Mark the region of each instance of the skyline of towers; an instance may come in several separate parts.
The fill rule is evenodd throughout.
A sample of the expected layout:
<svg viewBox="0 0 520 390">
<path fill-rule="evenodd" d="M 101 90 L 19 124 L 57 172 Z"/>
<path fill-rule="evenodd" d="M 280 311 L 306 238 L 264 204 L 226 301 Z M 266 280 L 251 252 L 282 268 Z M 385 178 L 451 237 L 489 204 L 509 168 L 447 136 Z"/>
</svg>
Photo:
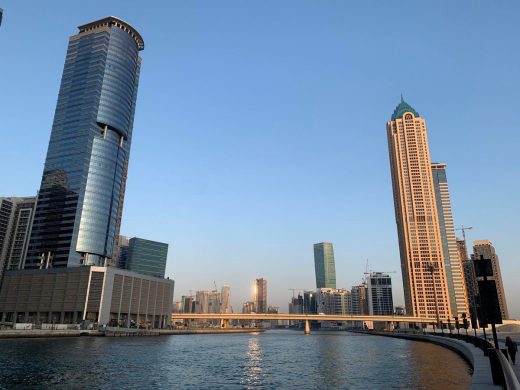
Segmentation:
<svg viewBox="0 0 520 390">
<path fill-rule="evenodd" d="M 112 263 L 114 241 L 119 232 L 130 149 L 141 60 L 138 52 L 144 49 L 143 39 L 133 27 L 115 17 L 108 17 L 80 26 L 78 33 L 70 37 L 36 209 L 25 267 L 33 268 L 66 267 L 84 265 L 103 265 Z"/>
<path fill-rule="evenodd" d="M 387 124 L 387 132 L 395 211 L 401 261 L 404 295 L 407 312 L 412 315 L 417 316 L 444 319 L 451 317 L 451 311 L 438 214 L 425 121 L 401 96 L 401 100 Z"/>
<path fill-rule="evenodd" d="M 331 242 L 323 242 L 314 244 L 314 262 L 315 266 L 316 288 L 329 288 L 336 289 L 336 280 L 335 263 L 333 245 Z"/>
<path fill-rule="evenodd" d="M 469 309 L 466 289 L 462 261 L 459 256 L 450 197 L 445 163 L 432 163 L 431 166 L 440 231 L 442 247 L 452 315 L 461 317 L 463 313 L 469 314 Z"/>
</svg>

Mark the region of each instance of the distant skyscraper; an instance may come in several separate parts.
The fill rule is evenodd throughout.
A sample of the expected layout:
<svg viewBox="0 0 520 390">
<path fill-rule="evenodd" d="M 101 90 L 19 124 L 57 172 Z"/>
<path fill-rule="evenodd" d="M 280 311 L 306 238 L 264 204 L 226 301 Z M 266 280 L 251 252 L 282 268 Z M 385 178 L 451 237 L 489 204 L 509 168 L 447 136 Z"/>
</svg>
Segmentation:
<svg viewBox="0 0 520 390">
<path fill-rule="evenodd" d="M 500 308 L 502 319 L 509 319 L 508 309 L 506 299 L 500 268 L 498 255 L 496 253 L 491 241 L 487 240 L 477 240 L 473 242 L 473 252 L 472 258 L 478 261 L 481 257 L 485 259 L 490 259 L 492 264 L 493 271 L 493 275 L 492 279 L 495 280 Z"/>
<path fill-rule="evenodd" d="M 3 10 L 4 9 L 0 8 L 0 25 L 1 27 L 3 16 Z"/>
<path fill-rule="evenodd" d="M 316 284 L 317 288 L 329 288 L 336 289 L 336 281 L 335 264 L 333 246 L 331 242 L 323 242 L 321 243 L 314 244 L 314 258 L 315 268 Z"/>
<path fill-rule="evenodd" d="M 35 197 L 10 197 L 6 198 L 0 198 L 0 284 L 1 286 L 3 270 L 14 270 L 23 268 L 23 262 L 26 252 L 32 223 L 34 214 Z"/>
<path fill-rule="evenodd" d="M 446 275 L 452 313 L 452 316 L 461 316 L 462 313 L 469 313 L 465 282 L 462 262 L 459 257 L 456 238 L 446 172 L 446 164 L 431 163 L 437 210 Z"/>
<path fill-rule="evenodd" d="M 303 314 L 303 306 L 304 302 L 302 294 L 298 294 L 298 296 L 292 298 L 290 303 L 289 304 L 289 313 L 292 314 Z"/>
<path fill-rule="evenodd" d="M 182 304 L 182 312 L 185 313 L 194 313 L 195 311 L 195 302 L 192 296 L 182 296 L 181 300 Z"/>
<path fill-rule="evenodd" d="M 304 291 L 303 300 L 303 313 L 306 314 L 316 314 L 317 312 L 317 305 L 316 292 L 312 291 Z"/>
<path fill-rule="evenodd" d="M 129 240 L 129 244 L 126 262 L 126 269 L 130 270 L 134 272 L 152 276 L 164 278 L 167 259 L 168 248 L 168 244 L 135 237 Z"/>
<path fill-rule="evenodd" d="M 350 310 L 353 315 L 369 315 L 367 284 L 363 283 L 357 286 L 353 286 L 351 290 L 351 310 Z"/>
<path fill-rule="evenodd" d="M 114 241 L 118 233 L 118 221 L 123 206 L 124 186 L 129 157 L 141 61 L 139 53 L 145 46 L 140 35 L 132 26 L 113 16 L 80 26 L 78 34 L 70 37 L 52 129 L 34 219 L 25 268 L 64 267 L 87 265 L 102 265 L 112 263 Z"/>
<path fill-rule="evenodd" d="M 478 288 L 473 261 L 468 257 L 466 241 L 465 240 L 457 239 L 457 249 L 459 258 L 462 263 L 463 267 L 464 277 L 466 289 L 466 293 L 469 310 L 469 314 L 468 318 L 470 318 L 474 325 L 475 323 L 476 325 L 477 313 L 476 297 L 478 294 Z"/>
<path fill-rule="evenodd" d="M 391 277 L 387 274 L 376 272 L 372 272 L 366 277 L 367 293 L 368 311 L 370 315 L 392 315 L 394 311 L 393 302 Z"/>
<path fill-rule="evenodd" d="M 321 288 L 316 291 L 316 295 L 317 309 L 318 313 L 330 314 L 335 315 L 343 315 L 350 314 L 351 308 L 351 292 L 346 290 L 340 289 Z"/>
<path fill-rule="evenodd" d="M 244 314 L 249 314 L 255 311 L 255 303 L 252 301 L 247 301 L 243 303 L 242 312 Z"/>
<path fill-rule="evenodd" d="M 264 278 L 260 278 L 255 280 L 254 285 L 254 300 L 256 313 L 267 313 L 267 282 Z"/>
<path fill-rule="evenodd" d="M 398 233 L 406 310 L 409 315 L 436 318 L 437 309 L 441 320 L 451 317 L 451 311 L 436 202 L 425 122 L 413 108 L 402 99 L 387 125 L 387 130 L 396 219 Z"/>
<path fill-rule="evenodd" d="M 228 314 L 232 313 L 231 308 L 230 287 L 231 286 L 225 285 L 221 288 L 221 302 L 220 313 L 227 314 Z"/>
</svg>

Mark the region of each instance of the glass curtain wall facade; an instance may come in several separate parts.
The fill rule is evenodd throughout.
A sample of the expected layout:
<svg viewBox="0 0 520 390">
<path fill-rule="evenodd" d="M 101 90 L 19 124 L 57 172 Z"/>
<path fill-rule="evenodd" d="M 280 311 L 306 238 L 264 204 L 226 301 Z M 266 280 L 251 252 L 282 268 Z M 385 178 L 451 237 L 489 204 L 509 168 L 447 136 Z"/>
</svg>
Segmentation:
<svg viewBox="0 0 520 390">
<path fill-rule="evenodd" d="M 391 276 L 378 272 L 373 272 L 366 276 L 368 309 L 370 315 L 393 315 L 393 302 Z"/>
<path fill-rule="evenodd" d="M 440 163 L 431 163 L 432 174 L 435 193 L 443 254 L 452 315 L 461 317 L 462 313 L 469 313 L 463 268 L 461 259 L 459 258 L 452 211 L 446 172 L 446 164 Z"/>
<path fill-rule="evenodd" d="M 70 37 L 50 140 L 41 183 L 25 268 L 45 268 L 90 265 L 103 265 L 111 262 L 115 237 L 118 232 L 131 140 L 141 62 L 139 51 L 144 49 L 144 43 L 139 33 L 131 26 L 117 18 L 109 17 L 79 27 L 79 34 Z"/>
<path fill-rule="evenodd" d="M 321 243 L 314 244 L 314 252 L 315 272 L 317 288 L 329 288 L 336 289 L 336 283 L 335 264 L 333 246 L 331 242 L 323 242 Z"/>
<path fill-rule="evenodd" d="M 167 259 L 168 248 L 168 244 L 135 237 L 129 240 L 129 244 L 126 262 L 126 269 L 138 273 L 156 277 L 164 278 Z"/>
</svg>

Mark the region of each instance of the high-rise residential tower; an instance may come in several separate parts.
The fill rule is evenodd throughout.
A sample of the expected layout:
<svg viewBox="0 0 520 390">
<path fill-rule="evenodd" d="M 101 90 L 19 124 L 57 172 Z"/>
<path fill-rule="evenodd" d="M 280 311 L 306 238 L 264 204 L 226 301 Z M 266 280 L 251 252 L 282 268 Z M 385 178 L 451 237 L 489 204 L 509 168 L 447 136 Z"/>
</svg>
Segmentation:
<svg viewBox="0 0 520 390">
<path fill-rule="evenodd" d="M 314 244 L 314 256 L 315 270 L 316 284 L 317 288 L 330 288 L 335 289 L 336 285 L 335 262 L 334 257 L 333 244 L 329 242 L 323 242 Z"/>
<path fill-rule="evenodd" d="M 221 289 L 221 300 L 220 313 L 227 314 L 233 313 L 232 312 L 231 304 L 230 291 L 230 286 L 226 285 L 223 285 Z"/>
<path fill-rule="evenodd" d="M 495 280 L 501 315 L 503 320 L 509 319 L 509 315 L 503 283 L 500 268 L 499 260 L 492 243 L 490 240 L 475 240 L 473 243 L 473 252 L 472 259 L 477 261 L 482 258 L 491 260 L 493 274 L 492 279 Z"/>
<path fill-rule="evenodd" d="M 387 125 L 387 131 L 396 220 L 398 233 L 406 311 L 411 315 L 431 318 L 448 319 L 451 315 L 451 310 L 437 209 L 425 121 L 414 109 L 402 99 Z"/>
<path fill-rule="evenodd" d="M 255 279 L 254 286 L 254 301 L 256 313 L 267 313 L 267 280 L 263 278 Z"/>
<path fill-rule="evenodd" d="M 394 310 L 393 301 L 391 277 L 387 274 L 379 272 L 372 272 L 366 276 L 367 293 L 368 311 L 370 315 L 393 315 Z"/>
<path fill-rule="evenodd" d="M 446 164 L 440 163 L 432 163 L 431 165 L 438 217 L 445 268 L 451 307 L 452 315 L 461 317 L 462 313 L 469 314 L 469 310 L 463 269 L 462 262 L 459 256 L 452 211 L 446 172 Z"/>
<path fill-rule="evenodd" d="M 70 37 L 52 129 L 40 188 L 26 261 L 25 268 L 73 267 L 83 265 L 102 265 L 112 263 L 114 240 L 118 234 L 119 222 L 123 205 L 124 187 L 129 156 L 141 61 L 139 51 L 144 50 L 144 42 L 140 34 L 129 24 L 115 17 L 109 17 L 80 26 L 78 34 Z"/>
</svg>

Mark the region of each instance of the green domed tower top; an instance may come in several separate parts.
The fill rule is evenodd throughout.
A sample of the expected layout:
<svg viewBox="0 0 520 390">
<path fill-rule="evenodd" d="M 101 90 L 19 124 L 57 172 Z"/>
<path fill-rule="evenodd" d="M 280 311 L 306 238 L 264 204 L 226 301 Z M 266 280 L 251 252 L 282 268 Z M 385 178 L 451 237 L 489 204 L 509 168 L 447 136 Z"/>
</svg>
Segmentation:
<svg viewBox="0 0 520 390">
<path fill-rule="evenodd" d="M 402 94 L 401 97 L 401 101 L 394 111 L 394 112 L 391 118 L 392 121 L 396 120 L 397 118 L 401 118 L 405 112 L 409 112 L 413 113 L 416 117 L 420 116 L 418 112 L 412 107 L 407 103 L 404 100 Z"/>
</svg>

